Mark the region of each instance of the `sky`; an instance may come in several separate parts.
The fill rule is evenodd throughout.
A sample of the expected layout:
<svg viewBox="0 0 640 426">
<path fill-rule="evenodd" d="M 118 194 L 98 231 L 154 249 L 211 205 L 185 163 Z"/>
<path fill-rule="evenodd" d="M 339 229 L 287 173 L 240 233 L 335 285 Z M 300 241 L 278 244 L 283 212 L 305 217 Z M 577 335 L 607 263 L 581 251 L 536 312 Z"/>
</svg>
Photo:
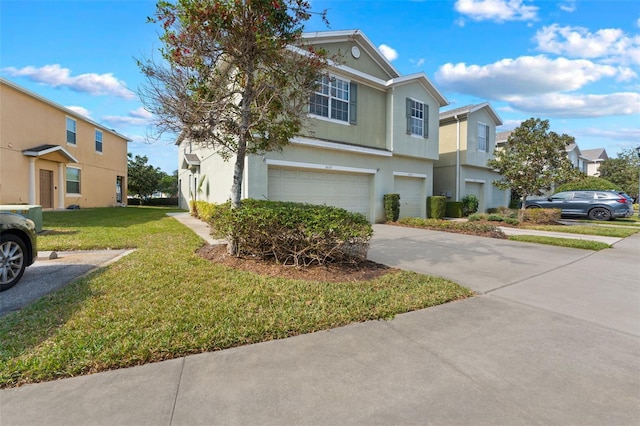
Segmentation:
<svg viewBox="0 0 640 426">
<path fill-rule="evenodd" d="M 412 0 L 328 0 L 310 0 L 313 11 L 327 10 L 329 28 L 316 16 L 305 24 L 306 31 L 361 30 L 403 76 L 423 72 L 450 103 L 440 111 L 489 101 L 504 123 L 497 131 L 514 129 L 524 120 L 533 117 L 549 120 L 551 131 L 572 135 L 581 150 L 605 148 L 609 157 L 615 157 L 622 150 L 640 146 L 640 2 L 633 0 Z M 145 81 L 135 60 L 160 56 L 159 28 L 146 20 L 155 12 L 155 1 L 139 0 L 0 0 L 0 76 L 83 115 L 130 138 L 129 153 L 148 156 L 150 164 L 170 174 L 179 167 L 173 134 L 153 139 L 152 116 L 144 108 L 137 94 Z"/>
</svg>

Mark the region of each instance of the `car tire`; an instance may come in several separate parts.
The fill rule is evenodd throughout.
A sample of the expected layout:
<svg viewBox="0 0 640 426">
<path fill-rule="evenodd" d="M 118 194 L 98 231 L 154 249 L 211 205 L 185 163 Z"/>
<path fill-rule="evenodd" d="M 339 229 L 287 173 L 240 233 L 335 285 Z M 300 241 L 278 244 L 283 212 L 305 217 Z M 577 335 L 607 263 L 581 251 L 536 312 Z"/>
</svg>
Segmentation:
<svg viewBox="0 0 640 426">
<path fill-rule="evenodd" d="M 26 267 L 27 255 L 27 251 L 25 243 L 18 236 L 11 234 L 0 235 L 0 291 L 6 290 L 18 283 L 24 272 Z"/>
<path fill-rule="evenodd" d="M 611 211 L 606 208 L 602 207 L 598 207 L 591 209 L 588 213 L 588 215 L 589 219 L 594 220 L 606 221 L 611 220 L 612 216 Z"/>
</svg>

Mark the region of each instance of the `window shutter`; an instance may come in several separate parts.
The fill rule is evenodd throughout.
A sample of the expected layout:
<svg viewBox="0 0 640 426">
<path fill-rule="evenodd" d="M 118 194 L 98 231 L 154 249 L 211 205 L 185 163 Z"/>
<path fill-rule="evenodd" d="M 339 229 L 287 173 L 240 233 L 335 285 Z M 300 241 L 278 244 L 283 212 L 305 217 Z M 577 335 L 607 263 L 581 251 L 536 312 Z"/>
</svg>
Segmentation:
<svg viewBox="0 0 640 426">
<path fill-rule="evenodd" d="M 406 132 L 407 134 L 411 134 L 411 100 L 410 98 L 406 98 Z"/>
<path fill-rule="evenodd" d="M 424 103 L 424 107 L 423 128 L 423 137 L 428 139 L 429 135 L 429 105 L 425 104 Z"/>
<path fill-rule="evenodd" d="M 357 84 L 353 82 L 350 82 L 349 87 L 349 124 L 357 124 Z"/>
</svg>

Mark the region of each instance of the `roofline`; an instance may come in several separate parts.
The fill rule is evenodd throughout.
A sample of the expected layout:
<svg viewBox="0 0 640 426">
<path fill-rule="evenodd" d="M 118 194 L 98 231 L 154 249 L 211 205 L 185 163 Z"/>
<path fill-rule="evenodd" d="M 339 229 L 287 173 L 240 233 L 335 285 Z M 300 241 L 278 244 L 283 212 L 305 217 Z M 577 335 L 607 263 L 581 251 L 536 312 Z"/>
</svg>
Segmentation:
<svg viewBox="0 0 640 426">
<path fill-rule="evenodd" d="M 110 129 L 105 126 L 94 121 L 70 109 L 52 101 L 15 83 L 0 76 L 0 83 L 4 84 L 29 96 L 52 106 L 64 112 L 65 114 L 73 116 L 101 129 L 119 137 L 131 143 L 132 139 L 119 133 L 113 129 Z"/>
<path fill-rule="evenodd" d="M 418 81 L 422 83 L 427 90 L 439 103 L 441 107 L 449 105 L 449 102 L 444 96 L 431 82 L 427 76 L 423 71 L 418 73 L 412 74 L 395 78 L 388 81 L 386 83 L 387 86 L 394 86 L 411 82 Z"/>
<path fill-rule="evenodd" d="M 58 151 L 62 151 L 62 154 L 69 159 L 72 163 L 79 163 L 79 161 L 70 153 L 63 147 L 59 145 L 55 145 L 45 150 L 39 151 L 34 151 L 31 149 L 23 150 L 22 153 L 23 155 L 31 157 L 40 157 L 47 154 Z"/>
<path fill-rule="evenodd" d="M 489 112 L 497 126 L 504 124 L 501 118 L 494 109 L 489 102 L 484 102 L 479 104 L 472 104 L 446 111 L 440 113 L 440 122 L 456 116 L 467 115 L 485 108 L 487 108 Z M 452 113 L 457 110 L 460 111 L 456 114 Z"/>
</svg>

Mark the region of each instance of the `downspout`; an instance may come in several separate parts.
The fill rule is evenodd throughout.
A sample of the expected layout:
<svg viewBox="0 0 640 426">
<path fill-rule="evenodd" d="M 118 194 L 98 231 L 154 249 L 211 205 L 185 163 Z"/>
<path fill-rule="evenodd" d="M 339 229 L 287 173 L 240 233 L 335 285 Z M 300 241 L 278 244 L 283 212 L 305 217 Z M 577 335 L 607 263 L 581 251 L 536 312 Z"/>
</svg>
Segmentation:
<svg viewBox="0 0 640 426">
<path fill-rule="evenodd" d="M 456 130 L 456 202 L 460 200 L 460 142 L 460 121 L 457 114 L 454 117 L 457 123 Z"/>
</svg>

